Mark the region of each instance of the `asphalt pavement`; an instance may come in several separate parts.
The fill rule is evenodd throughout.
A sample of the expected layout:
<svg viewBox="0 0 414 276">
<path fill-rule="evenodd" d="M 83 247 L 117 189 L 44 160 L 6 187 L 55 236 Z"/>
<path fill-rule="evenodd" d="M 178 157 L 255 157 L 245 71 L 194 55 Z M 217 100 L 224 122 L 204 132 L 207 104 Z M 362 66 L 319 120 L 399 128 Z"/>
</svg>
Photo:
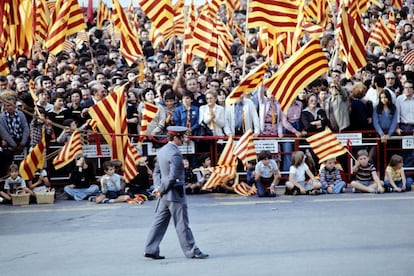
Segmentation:
<svg viewBox="0 0 414 276">
<path fill-rule="evenodd" d="M 143 257 L 144 244 L 154 213 L 155 201 L 146 202 L 142 205 L 134 204 L 95 204 L 87 201 L 79 202 L 57 199 L 53 205 L 38 205 L 20 206 L 0 205 L 0 275 L 10 276 L 37 275 L 124 275 L 333 275 L 413 275 L 414 245 L 414 192 L 385 194 L 352 194 L 305 196 L 279 196 L 275 198 L 244 197 L 230 194 L 208 194 L 188 196 L 190 225 L 198 245 L 203 252 L 210 254 L 208 260 L 185 259 L 179 245 L 172 222 L 161 245 L 161 254 L 167 257 L 163 260 L 152 260 Z"/>
</svg>

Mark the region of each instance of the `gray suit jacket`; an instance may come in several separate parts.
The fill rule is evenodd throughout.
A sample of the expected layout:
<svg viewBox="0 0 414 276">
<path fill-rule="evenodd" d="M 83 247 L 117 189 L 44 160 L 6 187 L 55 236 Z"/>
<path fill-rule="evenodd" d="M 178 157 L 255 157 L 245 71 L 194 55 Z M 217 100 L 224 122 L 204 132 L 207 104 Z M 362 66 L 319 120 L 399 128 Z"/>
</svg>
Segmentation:
<svg viewBox="0 0 414 276">
<path fill-rule="evenodd" d="M 157 155 L 157 162 L 154 169 L 153 176 L 154 184 L 158 189 L 158 191 L 162 194 L 163 198 L 169 201 L 180 202 L 185 203 L 186 200 L 184 187 L 185 183 L 185 175 L 182 155 L 178 148 L 176 144 L 169 142 L 161 148 Z"/>
</svg>

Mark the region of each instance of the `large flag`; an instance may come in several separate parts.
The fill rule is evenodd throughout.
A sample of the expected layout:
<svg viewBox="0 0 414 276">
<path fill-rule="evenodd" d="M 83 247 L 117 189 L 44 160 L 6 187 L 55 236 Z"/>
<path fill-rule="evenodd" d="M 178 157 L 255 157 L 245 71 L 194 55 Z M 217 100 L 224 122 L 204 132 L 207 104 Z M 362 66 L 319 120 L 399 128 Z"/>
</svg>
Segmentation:
<svg viewBox="0 0 414 276">
<path fill-rule="evenodd" d="M 145 102 L 141 121 L 140 134 L 140 136 L 138 142 L 138 148 L 140 148 L 141 147 L 147 133 L 147 130 L 148 126 L 156 115 L 157 111 L 158 113 L 159 108 L 157 105 L 147 102 Z"/>
<path fill-rule="evenodd" d="M 265 61 L 265 62 L 258 66 L 247 75 L 246 76 L 243 80 L 241 80 L 237 87 L 235 87 L 229 95 L 226 100 L 226 105 L 230 105 L 237 101 L 237 99 L 239 99 L 241 95 L 245 93 L 249 93 L 255 89 L 262 85 L 263 79 L 268 66 L 268 61 Z"/>
<path fill-rule="evenodd" d="M 46 39 L 48 31 L 48 26 L 51 20 L 50 13 L 45 0 L 39 0 L 36 9 L 35 18 L 35 22 L 34 26 L 35 30 L 34 35 L 35 33 L 35 39 L 42 42 Z"/>
<path fill-rule="evenodd" d="M 306 139 L 316 155 L 319 159 L 319 164 L 329 159 L 334 158 L 348 152 L 342 144 L 332 132 L 328 127 L 327 129 L 323 131 L 313 135 L 307 138 Z"/>
<path fill-rule="evenodd" d="M 414 50 L 412 50 L 406 54 L 402 59 L 402 62 L 405 64 L 413 65 L 414 63 Z"/>
<path fill-rule="evenodd" d="M 251 129 L 248 130 L 248 131 L 241 136 L 237 144 L 234 148 L 234 155 L 235 155 L 241 160 L 244 165 L 247 165 L 248 160 L 249 161 L 256 160 L 256 152 L 254 144 L 253 133 Z"/>
<path fill-rule="evenodd" d="M 279 70 L 269 79 L 265 81 L 265 85 L 277 99 L 280 104 L 282 111 L 286 113 L 292 102 L 301 90 L 321 75 L 329 70 L 328 61 L 322 50 L 319 40 L 313 39 L 305 45 L 299 50 L 293 54 L 289 60 L 285 62 Z"/>
<path fill-rule="evenodd" d="M 59 169 L 64 167 L 74 160 L 76 156 L 82 154 L 82 144 L 81 135 L 79 130 L 76 130 L 72 133 L 71 137 L 68 142 L 66 142 L 64 146 L 60 151 L 58 155 L 54 158 L 53 163 L 55 169 Z"/>
<path fill-rule="evenodd" d="M 248 19 L 247 28 L 266 27 L 269 29 L 277 29 L 278 32 L 295 32 L 298 16 L 299 2 L 295 0 L 291 1 L 287 0 L 252 0 L 250 4 L 251 10 L 249 14 Z"/>
<path fill-rule="evenodd" d="M 43 169 L 45 156 L 46 146 L 45 135 L 45 131 L 43 127 L 42 134 L 42 138 L 40 142 L 32 149 L 26 157 L 20 164 L 19 169 L 19 173 L 21 177 L 25 180 L 29 180 L 33 179 L 35 172 L 39 169 Z"/>
<path fill-rule="evenodd" d="M 341 12 L 340 35 L 339 35 L 341 44 L 340 45 L 341 49 L 345 55 L 345 59 L 347 66 L 346 73 L 346 77 L 349 79 L 353 77 L 358 70 L 363 67 L 367 64 L 365 46 L 367 42 L 369 37 L 369 33 L 363 28 L 359 14 L 356 14 L 356 18 L 351 17 L 342 7 Z"/>
<path fill-rule="evenodd" d="M 110 146 L 112 151 L 111 158 L 120 160 L 124 167 L 124 176 L 127 181 L 131 180 L 130 176 L 134 176 L 137 174 L 137 170 L 136 166 L 131 166 L 131 162 L 137 163 L 138 159 L 138 155 L 133 152 L 128 135 L 128 131 L 126 119 L 126 95 L 125 91 L 127 82 L 126 84 L 116 89 L 106 97 L 90 108 L 89 111 L 90 116 L 96 121 L 98 127 L 106 141 Z"/>
<path fill-rule="evenodd" d="M 51 54 L 56 56 L 59 53 L 64 49 L 66 39 L 66 35 L 68 27 L 69 14 L 70 10 L 70 1 L 66 1 L 62 6 L 54 24 L 51 26 L 50 30 L 46 39 L 45 45 Z"/>
</svg>

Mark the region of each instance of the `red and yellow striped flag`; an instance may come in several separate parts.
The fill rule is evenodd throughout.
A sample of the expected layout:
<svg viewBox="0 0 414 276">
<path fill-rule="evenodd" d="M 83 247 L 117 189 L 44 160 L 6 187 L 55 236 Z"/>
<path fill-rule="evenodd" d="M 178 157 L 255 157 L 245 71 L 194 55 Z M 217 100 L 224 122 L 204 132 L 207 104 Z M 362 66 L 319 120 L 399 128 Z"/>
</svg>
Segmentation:
<svg viewBox="0 0 414 276">
<path fill-rule="evenodd" d="M 375 43 L 379 45 L 382 49 L 386 48 L 394 39 L 394 38 L 391 32 L 387 26 L 386 27 L 382 19 L 383 18 L 378 18 L 378 19 L 374 28 L 370 33 L 370 36 L 368 42 L 371 43 Z"/>
<path fill-rule="evenodd" d="M 328 61 L 322 50 L 319 40 L 313 39 L 305 45 L 299 50 L 293 54 L 271 78 L 265 81 L 265 85 L 271 92 L 279 102 L 282 110 L 286 113 L 289 107 L 300 91 L 317 78 L 324 73 L 329 70 Z"/>
<path fill-rule="evenodd" d="M 71 137 L 68 142 L 66 142 L 64 146 L 59 153 L 53 160 L 53 164 L 56 170 L 64 167 L 74 160 L 76 156 L 82 154 L 82 142 L 80 132 L 79 130 L 76 130 L 72 133 Z"/>
<path fill-rule="evenodd" d="M 140 156 L 137 150 L 128 138 L 126 147 L 127 149 L 128 154 L 126 154 L 125 159 L 124 174 L 125 180 L 128 184 L 138 173 L 137 164 L 140 157 Z"/>
<path fill-rule="evenodd" d="M 389 13 L 389 18 L 387 26 L 391 33 L 393 38 L 395 39 L 396 35 L 396 23 L 395 18 L 394 11 L 391 9 Z"/>
<path fill-rule="evenodd" d="M 222 152 L 216 166 L 211 169 L 212 173 L 207 181 L 202 188 L 204 190 L 213 188 L 233 178 L 236 174 L 237 158 L 234 154 L 234 145 L 233 138 L 234 137 L 230 136 L 225 147 Z"/>
<path fill-rule="evenodd" d="M 50 12 L 48 8 L 45 0 L 39 0 L 36 9 L 35 21 L 36 19 L 35 28 L 35 39 L 42 42 L 46 39 L 48 31 L 48 27 L 51 20 Z"/>
<path fill-rule="evenodd" d="M 45 135 L 45 131 L 43 127 L 42 134 L 42 138 L 40 142 L 30 151 L 26 157 L 20 164 L 19 169 L 19 173 L 21 177 L 25 180 L 32 180 L 37 169 L 43 169 L 44 165 L 46 146 Z"/>
<path fill-rule="evenodd" d="M 407 64 L 412 65 L 414 64 L 414 50 L 412 50 L 406 54 L 402 59 L 403 64 Z"/>
<path fill-rule="evenodd" d="M 234 103 L 239 99 L 241 95 L 245 93 L 249 93 L 257 88 L 261 85 L 262 85 L 263 79 L 268 66 L 268 61 L 265 61 L 265 62 L 258 66 L 248 74 L 245 78 L 241 80 L 237 87 L 235 87 L 229 95 L 226 100 L 226 105 L 230 105 Z"/>
<path fill-rule="evenodd" d="M 137 0 L 142 10 L 152 22 L 155 26 L 161 33 L 165 35 L 166 31 L 169 27 L 173 25 L 174 15 L 174 11 L 170 0 L 147 1 L 149 0 Z"/>
<path fill-rule="evenodd" d="M 70 1 L 64 3 L 60 10 L 54 23 L 51 27 L 45 42 L 46 47 L 52 55 L 56 56 L 63 50 L 66 39 L 66 33 L 68 28 L 68 24 L 70 9 Z"/>
<path fill-rule="evenodd" d="M 276 0 L 254 0 L 250 2 L 251 11 L 249 14 L 248 19 L 247 28 L 266 27 L 269 29 L 277 29 L 278 32 L 295 32 L 298 17 L 299 3 L 298 1 Z"/>
<path fill-rule="evenodd" d="M 307 138 L 306 139 L 316 155 L 319 159 L 319 164 L 329 159 L 334 158 L 348 152 L 342 144 L 332 132 L 328 127 L 327 129 L 323 131 L 313 135 Z"/>
<path fill-rule="evenodd" d="M 196 45 L 193 50 L 192 54 L 200 57 L 203 59 L 207 58 L 209 51 L 213 38 L 214 24 L 215 16 L 209 8 L 204 8 L 199 16 L 193 32 L 193 44 Z"/>
<path fill-rule="evenodd" d="M 97 21 L 96 25 L 98 29 L 101 29 L 105 20 L 112 21 L 112 14 L 111 12 L 105 3 L 102 2 L 102 0 L 99 0 L 97 16 Z"/>
<path fill-rule="evenodd" d="M 5 76 L 10 74 L 9 66 L 8 65 L 7 60 L 7 56 L 5 52 L 1 52 L 0 50 L 0 75 L 5 75 Z"/>
<path fill-rule="evenodd" d="M 400 0 L 393 0 L 392 2 L 392 6 L 394 6 L 396 10 L 401 10 L 402 8 L 402 2 L 404 1 Z"/>
<path fill-rule="evenodd" d="M 193 56 L 192 52 L 193 46 L 194 48 L 193 36 L 193 32 L 195 27 L 196 21 L 196 12 L 194 2 L 194 0 L 191 0 L 188 11 L 187 18 L 186 27 L 184 31 L 184 37 L 182 55 L 182 63 L 187 64 L 191 64 Z"/>
<path fill-rule="evenodd" d="M 144 141 L 148 126 L 156 115 L 156 114 L 159 110 L 159 108 L 157 105 L 149 103 L 150 102 L 145 102 L 142 116 L 139 140 L 138 141 L 138 147 L 139 149 L 142 145 L 143 140 Z"/>
<path fill-rule="evenodd" d="M 90 108 L 89 111 L 91 118 L 95 120 L 99 129 L 107 142 L 110 146 L 112 151 L 111 158 L 120 160 L 124 167 L 124 177 L 130 179 L 129 177 L 137 175 L 136 168 L 130 167 L 132 166 L 126 162 L 132 162 L 129 160 L 135 160 L 136 158 L 135 154 L 129 144 L 128 131 L 126 119 L 126 95 L 125 91 L 127 83 L 117 89 L 106 97 Z"/>
<path fill-rule="evenodd" d="M 350 16 L 344 9 L 341 9 L 340 26 L 340 45 L 341 49 L 345 54 L 345 60 L 347 65 L 346 74 L 347 79 L 351 79 L 359 69 L 363 67 L 367 64 L 365 46 L 367 42 L 369 37 L 369 33 L 363 28 L 359 14 L 357 14 L 355 19 Z"/>
<path fill-rule="evenodd" d="M 256 160 L 256 152 L 254 144 L 253 133 L 251 129 L 250 129 L 242 135 L 239 140 L 237 144 L 234 148 L 234 155 L 235 155 L 241 160 L 244 165 L 247 165 L 248 161 Z"/>
</svg>

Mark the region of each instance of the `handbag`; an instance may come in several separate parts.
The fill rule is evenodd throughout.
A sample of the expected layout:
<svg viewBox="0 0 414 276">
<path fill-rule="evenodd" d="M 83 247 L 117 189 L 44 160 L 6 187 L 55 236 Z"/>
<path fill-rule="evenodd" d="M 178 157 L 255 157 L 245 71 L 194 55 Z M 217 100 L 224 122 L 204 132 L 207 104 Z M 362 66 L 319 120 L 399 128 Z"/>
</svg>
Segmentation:
<svg viewBox="0 0 414 276">
<path fill-rule="evenodd" d="M 194 134 L 194 136 L 213 136 L 213 132 L 203 121 L 196 130 Z"/>
</svg>

